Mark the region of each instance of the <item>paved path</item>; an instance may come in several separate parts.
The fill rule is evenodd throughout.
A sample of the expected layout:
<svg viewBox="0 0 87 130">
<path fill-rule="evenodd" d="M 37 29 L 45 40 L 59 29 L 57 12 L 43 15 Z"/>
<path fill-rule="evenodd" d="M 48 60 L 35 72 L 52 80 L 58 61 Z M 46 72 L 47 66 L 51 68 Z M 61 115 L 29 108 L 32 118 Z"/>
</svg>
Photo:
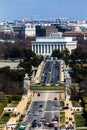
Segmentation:
<svg viewBox="0 0 87 130">
<path fill-rule="evenodd" d="M 69 107 L 69 109 L 65 109 L 65 119 L 66 127 L 70 126 L 70 125 L 74 126 L 75 124 L 74 125 L 75 122 L 73 113 L 73 109 L 72 111 Z M 67 105 L 71 107 L 72 107 L 72 102 L 68 99 L 66 99 L 65 102 L 65 106 L 67 106 Z"/>
<path fill-rule="evenodd" d="M 35 83 L 40 83 L 41 77 L 41 75 L 43 71 L 45 64 L 45 63 L 46 62 L 42 61 L 38 68 L 35 79 Z"/>
</svg>

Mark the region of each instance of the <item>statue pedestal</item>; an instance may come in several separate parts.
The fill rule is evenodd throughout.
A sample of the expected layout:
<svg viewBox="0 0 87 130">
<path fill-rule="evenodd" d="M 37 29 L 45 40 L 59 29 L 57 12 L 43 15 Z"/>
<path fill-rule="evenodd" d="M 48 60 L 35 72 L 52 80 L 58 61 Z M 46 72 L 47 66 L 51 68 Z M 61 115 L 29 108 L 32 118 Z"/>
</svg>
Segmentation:
<svg viewBox="0 0 87 130">
<path fill-rule="evenodd" d="M 25 73 L 24 82 L 24 88 L 27 93 L 29 93 L 30 89 L 30 80 L 27 73 L 26 75 Z"/>
</svg>

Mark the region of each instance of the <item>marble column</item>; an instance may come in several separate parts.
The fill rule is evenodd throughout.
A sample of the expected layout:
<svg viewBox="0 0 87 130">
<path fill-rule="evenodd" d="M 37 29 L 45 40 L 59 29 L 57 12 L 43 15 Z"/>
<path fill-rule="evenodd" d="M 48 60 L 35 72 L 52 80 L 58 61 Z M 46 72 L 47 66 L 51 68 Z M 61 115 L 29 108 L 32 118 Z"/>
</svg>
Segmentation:
<svg viewBox="0 0 87 130">
<path fill-rule="evenodd" d="M 58 44 L 56 48 L 58 49 Z"/>
<path fill-rule="evenodd" d="M 53 50 L 55 50 L 55 45 L 53 45 Z"/>
<path fill-rule="evenodd" d="M 47 46 L 47 55 L 49 52 L 48 43 Z"/>
<path fill-rule="evenodd" d="M 45 45 L 43 45 L 43 50 L 44 48 L 43 54 L 45 54 Z"/>
<path fill-rule="evenodd" d="M 52 55 L 52 45 L 50 43 L 50 52 Z"/>
<path fill-rule="evenodd" d="M 49 45 L 49 55 L 50 53 L 50 43 Z"/>
<path fill-rule="evenodd" d="M 35 47 L 35 54 L 36 52 L 36 45 L 34 45 Z"/>
<path fill-rule="evenodd" d="M 41 43 L 40 47 L 41 45 L 41 55 L 42 53 L 42 48 L 43 50 L 42 45 Z"/>
</svg>

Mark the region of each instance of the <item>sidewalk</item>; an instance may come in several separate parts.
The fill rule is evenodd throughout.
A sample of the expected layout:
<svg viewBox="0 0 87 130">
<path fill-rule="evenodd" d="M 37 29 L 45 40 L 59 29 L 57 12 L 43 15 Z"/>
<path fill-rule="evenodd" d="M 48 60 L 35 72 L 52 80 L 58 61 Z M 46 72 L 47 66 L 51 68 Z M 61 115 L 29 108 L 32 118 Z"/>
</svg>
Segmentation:
<svg viewBox="0 0 87 130">
<path fill-rule="evenodd" d="M 16 124 L 19 119 L 22 113 L 23 115 L 25 112 L 26 107 L 28 102 L 32 100 L 33 96 L 33 95 L 34 94 L 29 92 L 27 97 L 21 100 L 18 105 L 16 109 L 13 113 L 14 115 L 14 113 L 19 115 L 15 116 L 17 117 L 11 117 L 7 123 L 7 124 Z M 6 126 L 4 130 L 11 130 L 11 125 L 8 127 L 10 128 L 6 128 Z M 16 125 L 14 125 L 14 126 L 15 126 Z"/>
<path fill-rule="evenodd" d="M 73 112 L 70 108 L 69 109 L 65 109 L 65 119 L 66 127 L 73 127 L 71 128 L 75 127 L 75 122 Z M 69 107 L 72 107 L 72 102 L 68 99 L 66 99 L 65 102 L 65 106 L 69 105 L 67 106 Z"/>
<path fill-rule="evenodd" d="M 38 68 L 35 79 L 35 83 L 40 83 L 41 77 L 42 71 L 43 73 L 44 65 L 45 65 L 44 61 L 42 61 Z"/>
</svg>

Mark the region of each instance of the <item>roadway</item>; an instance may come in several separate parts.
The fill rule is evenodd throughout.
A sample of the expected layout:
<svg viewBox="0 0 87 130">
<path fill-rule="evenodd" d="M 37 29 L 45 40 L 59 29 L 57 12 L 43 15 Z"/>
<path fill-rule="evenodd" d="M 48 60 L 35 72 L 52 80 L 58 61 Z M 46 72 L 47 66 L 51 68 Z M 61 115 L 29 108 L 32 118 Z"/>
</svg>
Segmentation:
<svg viewBox="0 0 87 130">
<path fill-rule="evenodd" d="M 32 127 L 32 123 L 35 119 L 37 123 L 37 124 L 40 124 L 41 125 L 40 130 L 44 127 L 46 129 L 55 129 L 48 126 L 44 124 L 51 124 L 53 123 L 52 119 L 56 116 L 58 118 L 58 122 L 57 120 L 55 124 L 54 122 L 54 128 L 55 126 L 59 127 L 60 117 L 60 107 L 59 94 L 58 92 L 54 92 L 50 91 L 52 92 L 36 92 L 34 96 L 33 102 L 31 103 L 29 108 L 26 114 L 25 120 L 24 122 L 26 125 L 26 130 L 30 130 L 30 128 L 31 126 L 31 130 L 35 129 L 37 130 L 38 128 L 39 130 L 38 125 L 35 128 L 32 128 L 31 125 Z M 54 85 L 58 86 L 60 84 L 58 84 L 60 80 L 60 62 L 55 60 L 53 61 L 46 61 L 43 70 L 41 77 L 41 83 L 39 83 L 43 86 L 45 85 L 47 86 L 51 86 L 49 85 L 56 86 Z M 38 97 L 38 93 L 40 94 Z M 44 120 L 44 123 L 43 122 L 42 120 Z"/>
<path fill-rule="evenodd" d="M 60 114 L 59 116 L 60 112 L 60 104 L 59 97 L 59 93 L 55 93 L 57 92 L 53 93 L 52 92 L 42 93 L 39 92 L 37 93 L 35 93 L 33 101 L 30 105 L 27 112 L 29 111 L 31 113 L 27 114 L 29 113 L 26 113 L 25 121 L 24 119 L 24 124 L 26 124 L 26 130 L 33 130 L 34 128 L 34 130 L 38 129 L 36 130 L 40 129 L 37 127 L 33 128 L 31 127 L 30 129 L 31 124 L 32 126 L 32 121 L 35 120 L 37 120 L 37 124 L 41 124 L 41 125 L 40 130 L 41 130 L 42 127 L 43 129 L 43 127 L 47 129 L 55 129 L 53 128 L 49 127 L 45 125 L 44 124 L 42 121 L 43 120 L 45 120 L 46 123 L 52 123 L 52 117 L 53 119 L 55 115 L 56 116 L 58 117 L 58 121 L 57 124 L 53 124 L 58 127 L 59 126 L 59 122 L 60 118 L 59 120 Z M 40 96 L 38 96 L 38 93 L 40 94 Z M 35 113 L 36 110 L 36 115 Z M 56 97 L 56 101 L 55 99 Z"/>
<path fill-rule="evenodd" d="M 60 62 L 58 61 L 46 61 L 45 67 L 44 67 L 41 79 L 41 85 L 45 85 L 50 86 L 50 85 L 54 86 L 57 85 L 60 80 Z"/>
</svg>

